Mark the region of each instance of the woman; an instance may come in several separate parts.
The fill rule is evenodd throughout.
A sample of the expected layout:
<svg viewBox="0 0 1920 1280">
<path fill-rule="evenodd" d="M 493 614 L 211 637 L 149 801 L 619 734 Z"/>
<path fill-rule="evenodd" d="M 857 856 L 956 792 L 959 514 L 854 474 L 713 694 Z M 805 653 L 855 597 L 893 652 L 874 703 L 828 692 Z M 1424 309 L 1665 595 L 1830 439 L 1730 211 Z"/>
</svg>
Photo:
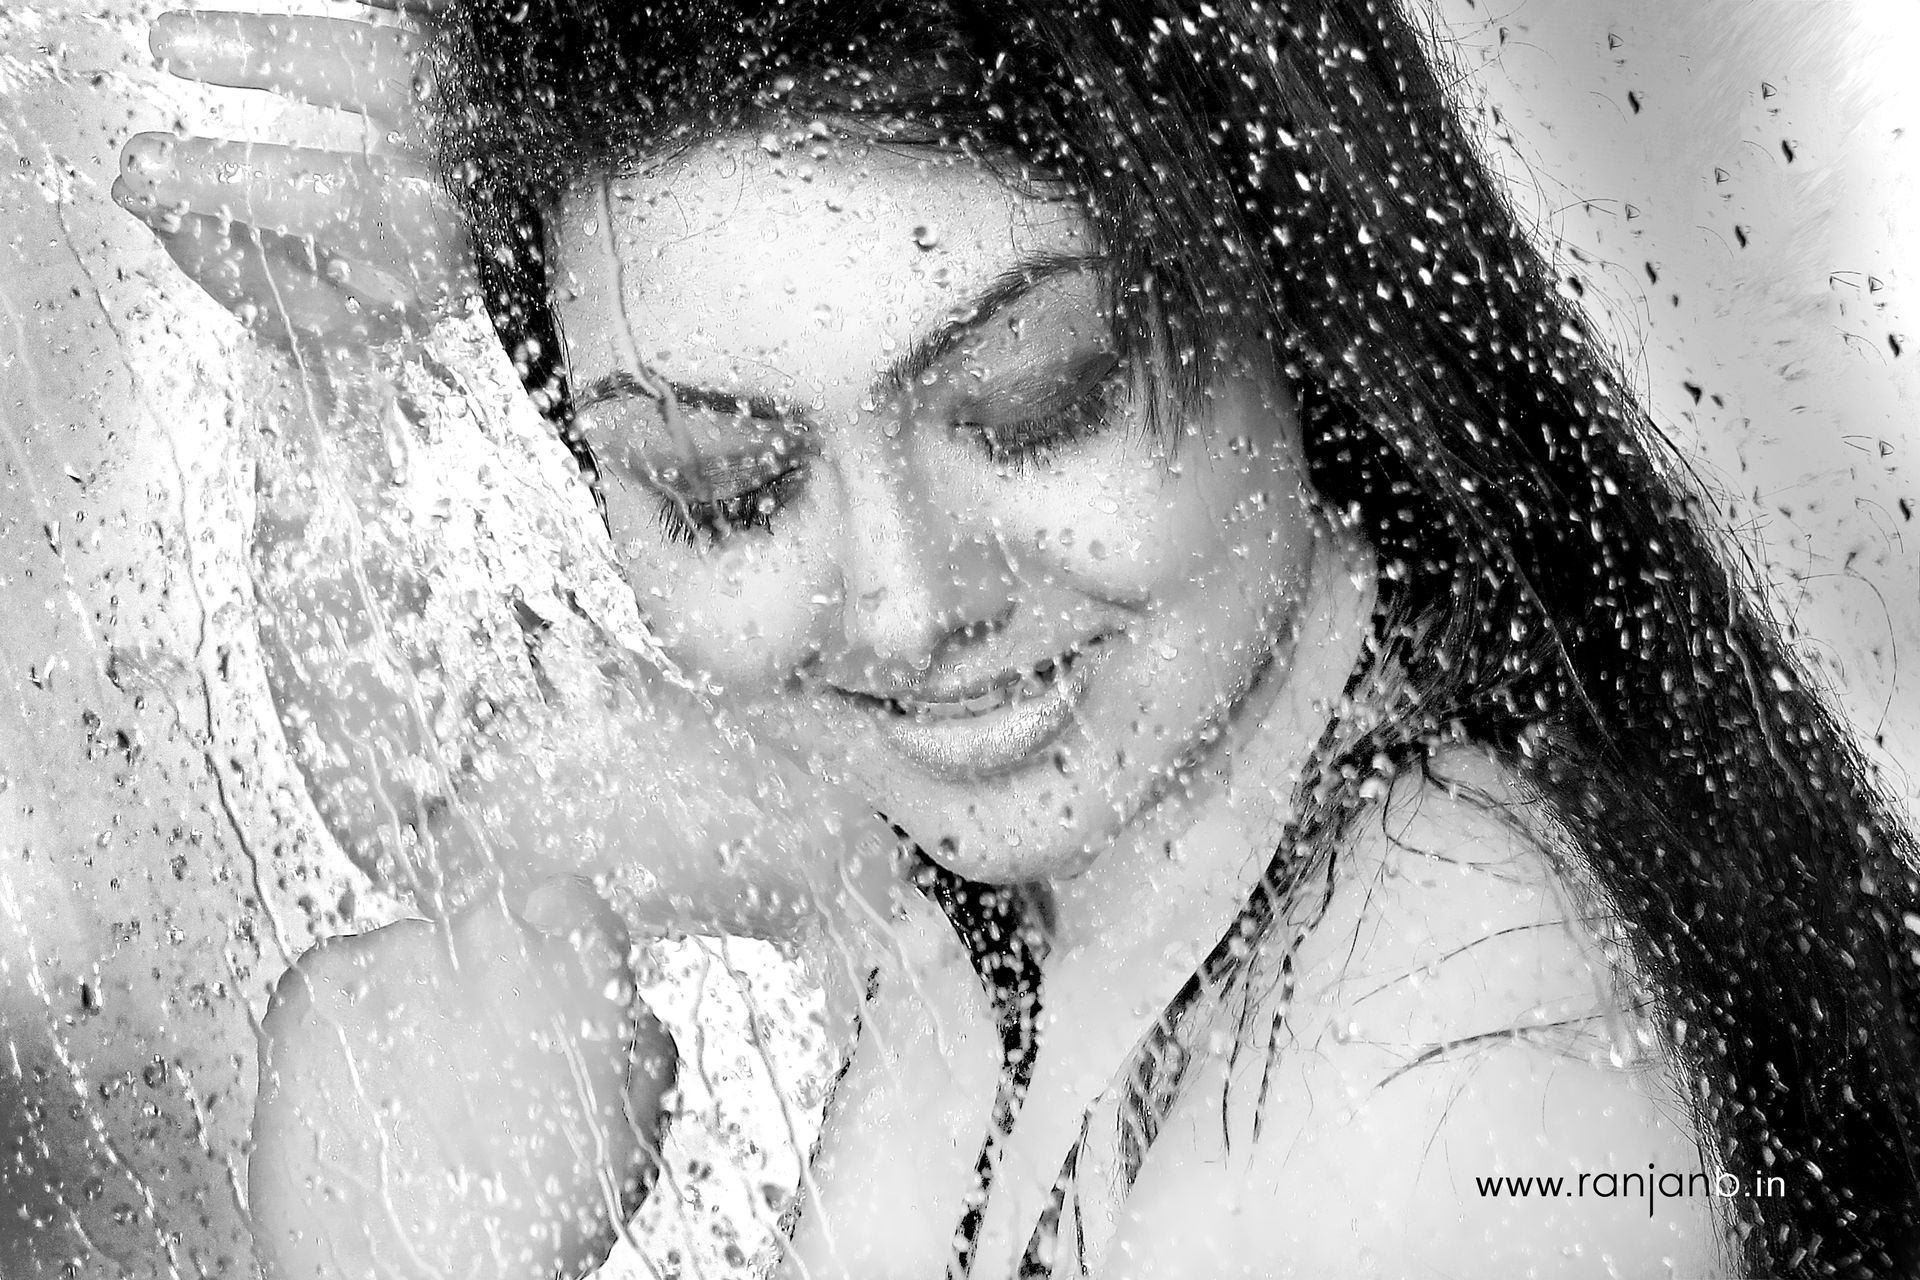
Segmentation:
<svg viewBox="0 0 1920 1280">
<path fill-rule="evenodd" d="M 796 1273 L 1439 1274 L 1904 1275 L 1920 1268 L 1913 849 L 1740 576 L 1720 556 L 1666 450 L 1505 212 L 1401 16 L 1367 0 L 1195 6 L 1030 2 L 464 8 L 450 17 L 442 158 L 470 214 L 494 323 L 589 465 L 621 566 L 664 649 L 763 741 L 840 778 L 920 849 L 915 873 L 994 992 L 995 1013 L 917 894 L 897 900 L 906 942 L 872 985 L 789 1255 Z M 178 261 L 291 345 L 358 343 L 420 322 L 455 271 L 376 243 L 359 220 L 296 203 L 279 223 L 320 252 L 275 272 L 271 238 L 222 240 L 219 212 L 249 221 L 182 144 L 127 200 L 187 211 L 165 231 Z M 572 1187 L 562 1159 L 523 1195 L 443 1199 L 382 1239 L 420 1268 L 574 1265 L 622 1208 L 618 1180 Z M 268 74 L 201 26 L 164 35 L 187 71 L 399 114 L 392 89 L 341 88 L 321 49 Z M 379 1235 L 345 1191 L 342 1208 L 277 1209 L 261 1248 L 288 1268 L 325 1274 L 327 1248 Z M 617 928 L 577 893 L 557 916 L 591 957 L 587 977 L 549 958 L 554 991 L 584 991 L 616 965 Z M 1738 1192 L 1625 1203 L 1600 1188 L 1639 1172 Z M 1476 1174 L 1565 1175 L 1575 1191 L 1544 1201 L 1486 1195 Z M 477 1115 L 539 1119 L 510 1087 L 547 1069 L 511 1056 Z M 573 1133 L 649 1132 L 607 1122 L 607 1087 L 557 1111 Z M 356 975 L 431 959 L 372 935 L 349 953 Z M 459 1255 L 457 1220 L 546 1244 Z M 618 1085 L 619 1020 L 596 1008 L 599 1080 Z M 387 35 L 372 57 L 375 86 L 406 82 L 404 44 Z M 318 1042 L 287 1032 L 282 1096 L 315 1098 L 292 1082 Z M 405 231 L 444 224 L 380 186 Z"/>
</svg>

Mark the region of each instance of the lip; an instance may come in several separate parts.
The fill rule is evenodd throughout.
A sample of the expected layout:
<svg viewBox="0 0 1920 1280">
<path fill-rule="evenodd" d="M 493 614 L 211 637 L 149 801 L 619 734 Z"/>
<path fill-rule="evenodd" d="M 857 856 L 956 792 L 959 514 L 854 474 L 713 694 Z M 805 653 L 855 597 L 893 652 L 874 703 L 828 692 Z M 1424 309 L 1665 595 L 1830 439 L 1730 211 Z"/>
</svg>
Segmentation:
<svg viewBox="0 0 1920 1280">
<path fill-rule="evenodd" d="M 965 780 L 1011 771 L 1041 752 L 1065 731 L 1088 690 L 1096 651 L 1105 637 L 1094 637 L 1047 661 L 949 691 L 942 698 L 880 698 L 862 693 L 850 695 L 869 710 L 880 739 L 892 750 L 927 773 L 946 779 Z"/>
</svg>

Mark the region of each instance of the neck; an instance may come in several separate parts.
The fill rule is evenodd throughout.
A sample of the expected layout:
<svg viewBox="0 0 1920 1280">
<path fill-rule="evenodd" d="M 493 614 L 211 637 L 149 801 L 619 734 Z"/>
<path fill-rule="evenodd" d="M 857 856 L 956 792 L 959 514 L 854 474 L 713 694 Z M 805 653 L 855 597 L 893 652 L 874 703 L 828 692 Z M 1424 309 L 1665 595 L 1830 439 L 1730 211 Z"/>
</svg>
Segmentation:
<svg viewBox="0 0 1920 1280">
<path fill-rule="evenodd" d="M 975 1274 L 1011 1274 L 1089 1106 L 1098 1098 L 1160 1014 L 1232 924 L 1272 857 L 1292 808 L 1292 799 L 1359 655 L 1373 603 L 1374 580 L 1354 540 L 1323 528 L 1298 606 L 1263 671 L 1236 699 L 1212 748 L 1164 798 L 1137 816 L 1086 873 L 1056 886 L 1056 938 L 1046 966 L 1037 1061 L 1020 1122 L 1006 1147 L 980 1237 Z"/>
<path fill-rule="evenodd" d="M 1134 817 L 1086 873 L 1056 885 L 1057 923 L 1056 956 L 1113 954 L 1116 950 L 1166 952 L 1187 938 L 1200 948 L 1191 970 L 1225 931 L 1264 871 L 1293 808 L 1292 799 L 1358 657 L 1373 604 L 1374 582 L 1349 540 L 1322 529 L 1300 601 L 1265 663 L 1229 703 L 1209 751 L 1186 767 L 1164 796 Z"/>
</svg>

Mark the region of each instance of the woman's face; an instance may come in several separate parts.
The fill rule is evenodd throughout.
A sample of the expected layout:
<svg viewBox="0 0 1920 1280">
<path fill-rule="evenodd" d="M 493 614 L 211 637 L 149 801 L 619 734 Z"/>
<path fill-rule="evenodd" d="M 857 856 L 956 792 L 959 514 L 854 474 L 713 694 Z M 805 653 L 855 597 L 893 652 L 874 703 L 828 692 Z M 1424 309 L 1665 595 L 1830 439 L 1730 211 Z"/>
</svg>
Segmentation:
<svg viewBox="0 0 1920 1280">
<path fill-rule="evenodd" d="M 796 131 L 711 141 L 635 175 L 572 191 L 553 222 L 557 307 L 584 434 L 598 461 L 615 548 L 645 614 L 669 652 L 763 731 L 843 773 L 871 803 L 953 871 L 988 881 L 1072 874 L 1207 750 L 1310 603 L 1309 552 L 1326 531 L 1306 488 L 1294 404 L 1263 361 L 1229 362 L 1196 407 L 1156 434 L 1111 338 L 1094 246 L 1076 205 L 1017 192 L 963 154 L 834 136 L 801 123 Z M 656 377 L 674 388 L 673 420 L 645 388 Z"/>
</svg>

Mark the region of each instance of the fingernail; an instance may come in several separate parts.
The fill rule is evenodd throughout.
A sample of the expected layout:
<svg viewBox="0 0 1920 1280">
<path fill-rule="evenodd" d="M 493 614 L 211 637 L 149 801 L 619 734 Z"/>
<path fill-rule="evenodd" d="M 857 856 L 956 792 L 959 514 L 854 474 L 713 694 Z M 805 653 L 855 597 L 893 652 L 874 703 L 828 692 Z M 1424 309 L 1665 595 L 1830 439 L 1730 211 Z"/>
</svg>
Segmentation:
<svg viewBox="0 0 1920 1280">
<path fill-rule="evenodd" d="M 177 10 L 159 15 L 150 26 L 149 37 L 149 48 L 154 57 L 161 59 L 178 57 L 183 38 L 190 38 L 192 27 L 190 16 Z"/>
<path fill-rule="evenodd" d="M 549 935 L 562 936 L 582 927 L 593 925 L 604 905 L 588 883 L 575 877 L 563 877 L 547 881 L 530 893 L 519 914 L 529 926 Z"/>
<path fill-rule="evenodd" d="M 160 133 L 141 133 L 129 140 L 123 151 L 123 171 L 129 175 L 145 177 L 156 177 L 171 171 L 174 140 L 170 135 Z"/>
<path fill-rule="evenodd" d="M 251 51 L 244 39 L 238 37 L 215 17 L 206 18 L 187 11 L 171 11 L 157 17 L 150 28 L 149 50 L 157 58 L 184 65 L 173 68 L 176 72 L 191 72 L 196 62 L 210 56 L 241 60 Z"/>
</svg>

